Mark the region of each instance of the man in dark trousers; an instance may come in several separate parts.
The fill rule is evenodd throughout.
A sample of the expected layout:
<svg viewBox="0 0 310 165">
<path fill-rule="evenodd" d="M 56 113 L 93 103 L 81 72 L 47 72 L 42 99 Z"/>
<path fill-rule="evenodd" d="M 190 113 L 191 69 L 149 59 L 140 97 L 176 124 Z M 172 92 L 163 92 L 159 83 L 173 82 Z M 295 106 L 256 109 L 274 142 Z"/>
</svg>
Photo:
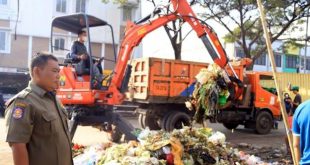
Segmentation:
<svg viewBox="0 0 310 165">
<path fill-rule="evenodd" d="M 292 116 L 295 112 L 295 111 L 297 108 L 302 102 L 302 98 L 300 94 L 299 93 L 299 88 L 298 86 L 294 86 L 293 88 L 292 86 L 292 90 L 295 95 L 295 97 L 292 103 L 293 106 L 292 111 Z"/>
<path fill-rule="evenodd" d="M 90 68 L 90 60 L 92 60 L 88 54 L 86 47 L 84 44 L 87 40 L 87 35 L 86 31 L 82 30 L 78 32 L 78 38 L 76 42 L 75 40 L 71 48 L 70 54 L 70 58 L 72 58 L 73 62 L 79 63 L 83 68 L 91 69 Z M 95 87 L 96 85 L 99 89 L 103 79 L 103 75 L 100 73 L 101 67 L 100 68 L 100 69 L 97 67 L 101 65 L 96 62 L 95 62 L 92 68 L 93 74 L 94 75 Z"/>
<path fill-rule="evenodd" d="M 28 87 L 16 95 L 6 103 L 7 107 L 5 115 L 6 123 L 6 142 L 8 142 L 12 150 L 14 165 L 73 165 L 71 146 L 71 140 L 67 123 L 67 112 L 55 95 L 55 91 L 59 85 L 60 71 L 57 58 L 55 56 L 47 54 L 39 54 L 32 59 L 29 70 L 31 75 L 31 80 Z"/>
</svg>

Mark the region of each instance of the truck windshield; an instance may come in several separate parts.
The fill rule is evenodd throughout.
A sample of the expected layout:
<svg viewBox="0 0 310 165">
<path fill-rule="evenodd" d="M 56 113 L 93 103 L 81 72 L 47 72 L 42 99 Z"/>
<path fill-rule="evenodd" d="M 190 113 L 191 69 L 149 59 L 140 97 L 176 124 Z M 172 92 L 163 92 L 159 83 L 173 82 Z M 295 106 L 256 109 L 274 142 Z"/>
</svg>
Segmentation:
<svg viewBox="0 0 310 165">
<path fill-rule="evenodd" d="M 274 81 L 273 76 L 269 75 L 260 75 L 260 84 L 262 87 L 262 88 L 271 93 L 277 95 L 277 93 Z"/>
</svg>

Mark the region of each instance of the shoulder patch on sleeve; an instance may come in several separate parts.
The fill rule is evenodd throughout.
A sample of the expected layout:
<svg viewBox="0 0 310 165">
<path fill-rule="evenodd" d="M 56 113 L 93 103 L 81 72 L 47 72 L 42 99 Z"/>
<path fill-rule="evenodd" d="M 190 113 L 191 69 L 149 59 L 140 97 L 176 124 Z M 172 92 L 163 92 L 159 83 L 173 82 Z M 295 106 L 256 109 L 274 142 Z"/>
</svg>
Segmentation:
<svg viewBox="0 0 310 165">
<path fill-rule="evenodd" d="M 24 111 L 25 109 L 21 107 L 16 107 L 13 109 L 12 116 L 14 119 L 21 119 L 23 117 L 24 113 Z"/>
</svg>

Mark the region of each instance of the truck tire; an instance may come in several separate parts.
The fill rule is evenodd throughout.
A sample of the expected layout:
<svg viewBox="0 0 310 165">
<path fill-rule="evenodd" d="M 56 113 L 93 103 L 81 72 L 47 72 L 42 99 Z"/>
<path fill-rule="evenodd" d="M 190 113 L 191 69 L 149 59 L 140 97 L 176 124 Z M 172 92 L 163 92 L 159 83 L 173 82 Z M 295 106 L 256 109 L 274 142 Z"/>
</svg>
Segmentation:
<svg viewBox="0 0 310 165">
<path fill-rule="evenodd" d="M 173 131 L 175 129 L 180 129 L 184 126 L 190 126 L 191 122 L 191 119 L 189 115 L 183 112 L 174 112 L 176 113 L 171 113 L 167 119 L 165 123 L 165 127 L 166 131 Z"/>
<path fill-rule="evenodd" d="M 239 124 L 237 123 L 223 123 L 223 126 L 226 128 L 230 130 L 235 129 L 237 128 Z"/>
<path fill-rule="evenodd" d="M 273 121 L 272 115 L 269 112 L 265 111 L 261 111 L 263 112 L 259 112 L 258 116 L 257 114 L 256 123 L 256 132 L 259 134 L 266 134 L 270 133 L 271 130 L 274 122 Z"/>
<path fill-rule="evenodd" d="M 165 113 L 161 120 L 160 125 L 161 125 L 161 129 L 163 129 L 163 130 L 167 131 L 166 125 L 167 121 L 169 118 L 171 114 L 176 113 L 175 111 L 168 111 L 170 112 Z"/>
<path fill-rule="evenodd" d="M 149 127 L 150 130 L 159 130 L 161 129 L 159 123 L 158 124 L 158 119 L 157 119 L 150 114 L 151 113 L 146 113 L 145 118 L 145 127 Z"/>
<path fill-rule="evenodd" d="M 139 119 L 139 123 L 142 129 L 145 129 L 146 128 L 145 123 L 145 114 L 140 113 L 139 116 L 138 121 Z"/>
</svg>

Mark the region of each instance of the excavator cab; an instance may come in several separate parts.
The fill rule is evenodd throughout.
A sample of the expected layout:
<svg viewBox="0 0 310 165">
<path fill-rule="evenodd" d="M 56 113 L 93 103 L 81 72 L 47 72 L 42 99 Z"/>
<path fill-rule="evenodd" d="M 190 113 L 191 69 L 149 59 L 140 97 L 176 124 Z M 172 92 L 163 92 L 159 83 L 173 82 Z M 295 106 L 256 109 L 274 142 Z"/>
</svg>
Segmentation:
<svg viewBox="0 0 310 165">
<path fill-rule="evenodd" d="M 66 58 L 60 68 L 60 85 L 56 92 L 57 96 L 65 107 L 69 115 L 69 130 L 72 138 L 73 138 L 78 125 L 92 126 L 97 127 L 105 131 L 111 132 L 111 137 L 113 141 L 118 141 L 121 137 L 120 132 L 124 133 L 126 139 L 130 140 L 137 139 L 131 132 L 134 128 L 117 113 L 113 112 L 113 107 L 109 106 L 105 106 L 105 99 L 110 97 L 111 93 L 107 90 L 111 83 L 106 83 L 106 89 L 102 88 L 99 89 L 95 88 L 93 82 L 94 74 L 92 69 L 88 70 L 74 63 L 71 58 Z M 106 27 L 110 28 L 114 53 L 114 59 L 106 59 L 103 57 L 98 60 L 99 65 L 104 60 L 115 62 L 116 60 L 116 49 L 114 39 L 113 29 L 111 25 L 105 21 L 90 15 L 82 13 L 67 15 L 54 18 L 52 22 L 50 43 L 52 54 L 55 48 L 58 50 L 62 48 L 57 48 L 57 45 L 54 46 L 53 39 L 54 33 L 70 32 L 69 35 L 76 34 L 83 29 L 88 35 L 88 55 L 90 64 L 89 65 L 91 69 L 94 64 L 93 62 L 96 58 L 92 51 L 91 44 L 91 38 L 90 29 L 94 27 Z M 104 76 L 109 79 L 113 73 L 113 72 Z M 112 129 L 112 125 L 116 125 L 115 129 Z M 106 74 L 107 74 L 107 71 L 102 71 Z"/>
<path fill-rule="evenodd" d="M 94 83 L 94 76 L 93 69 L 88 69 L 93 68 L 94 63 L 95 59 L 99 64 L 104 60 L 116 61 L 116 50 L 114 40 L 114 36 L 113 29 L 111 25 L 105 21 L 93 16 L 83 13 L 76 13 L 78 14 L 67 15 L 54 18 L 52 22 L 50 42 L 52 54 L 56 50 L 63 49 L 68 52 L 61 67 L 60 76 L 60 87 L 57 92 L 58 96 L 64 104 L 94 104 L 96 100 L 95 96 L 95 92 L 92 91 L 96 89 Z M 90 68 L 86 68 L 76 63 L 75 64 L 68 54 L 70 50 L 62 48 L 56 47 L 59 45 L 54 45 L 53 40 L 55 33 L 65 33 L 70 35 L 74 37 L 81 30 L 86 31 L 88 38 L 88 44 L 86 44 L 89 58 Z M 91 38 L 90 29 L 95 27 L 106 27 L 110 28 L 113 45 L 114 55 L 114 59 L 106 59 L 103 57 L 99 58 L 94 56 L 92 51 L 91 42 Z M 104 79 L 110 78 L 110 75 L 104 75 Z"/>
</svg>

